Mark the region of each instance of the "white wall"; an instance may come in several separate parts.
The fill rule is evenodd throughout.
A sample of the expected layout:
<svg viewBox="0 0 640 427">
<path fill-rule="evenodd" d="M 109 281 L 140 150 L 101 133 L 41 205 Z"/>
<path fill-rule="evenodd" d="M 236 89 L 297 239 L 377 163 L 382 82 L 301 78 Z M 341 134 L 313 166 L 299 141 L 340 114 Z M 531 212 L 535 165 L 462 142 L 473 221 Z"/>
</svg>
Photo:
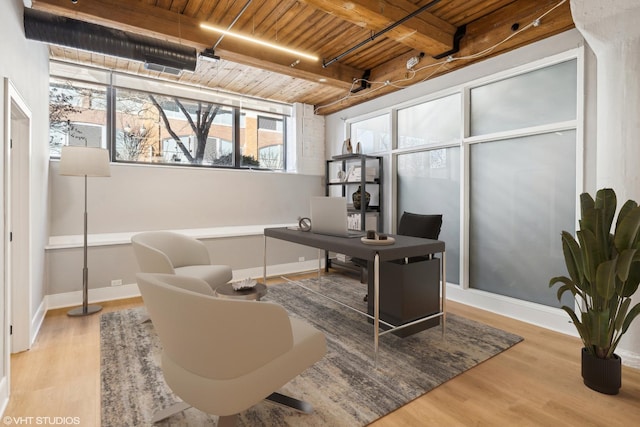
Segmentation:
<svg viewBox="0 0 640 427">
<path fill-rule="evenodd" d="M 253 170 L 249 171 L 206 168 L 112 164 L 110 178 L 88 178 L 89 288 L 93 290 L 110 287 L 111 280 L 121 280 L 125 285 L 135 283 L 135 274 L 138 269 L 129 240 L 133 233 L 151 230 L 182 230 L 204 240 L 214 262 L 230 265 L 235 273 L 251 274 L 262 271 L 264 243 L 260 226 L 295 224 L 299 216 L 309 216 L 309 197 L 324 194 L 324 187 L 320 176 Z M 51 160 L 50 165 L 50 245 L 47 250 L 47 293 L 51 300 L 60 301 L 61 294 L 79 291 L 81 283 L 83 215 L 84 207 L 83 178 L 59 176 L 59 161 Z M 316 258 L 317 251 L 302 246 L 269 241 L 269 265 L 286 265 L 295 270 L 301 256 L 306 262 Z M 308 264 L 298 264 L 300 269 L 308 268 Z"/>
<path fill-rule="evenodd" d="M 110 178 L 88 178 L 88 191 L 89 233 L 110 233 L 165 229 L 185 229 L 297 222 L 298 215 L 308 215 L 309 196 L 324 194 L 321 177 L 305 175 L 253 170 L 249 171 L 206 168 L 112 164 Z M 51 161 L 50 181 L 51 207 L 50 220 L 51 236 L 82 234 L 83 208 L 83 178 L 60 176 L 58 172 L 59 161 Z"/>
<path fill-rule="evenodd" d="M 0 54 L 3 59 L 0 63 L 0 77 L 10 79 L 32 112 L 32 144 L 30 148 L 31 167 L 25 179 L 29 180 L 30 194 L 24 196 L 29 198 L 31 212 L 29 220 L 31 252 L 32 252 L 30 286 L 32 295 L 30 311 L 34 314 L 44 299 L 44 249 L 48 234 L 47 226 L 48 208 L 47 198 L 48 162 L 48 48 L 42 44 L 26 40 L 23 29 L 23 2 L 19 0 L 4 0 L 0 16 Z M 4 135 L 4 123 L 0 119 L 0 135 Z M 0 162 L 0 167 L 4 166 L 4 158 Z M 0 93 L 0 99 L 4 99 L 4 93 Z M 4 184 L 2 188 L 4 200 Z"/>
</svg>

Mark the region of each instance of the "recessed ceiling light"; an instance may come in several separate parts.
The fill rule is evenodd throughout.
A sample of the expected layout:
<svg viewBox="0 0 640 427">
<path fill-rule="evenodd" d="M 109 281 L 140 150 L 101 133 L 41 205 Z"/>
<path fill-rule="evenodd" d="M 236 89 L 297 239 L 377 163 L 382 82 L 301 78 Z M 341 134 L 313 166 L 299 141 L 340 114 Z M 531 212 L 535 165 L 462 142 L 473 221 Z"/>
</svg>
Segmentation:
<svg viewBox="0 0 640 427">
<path fill-rule="evenodd" d="M 222 34 L 231 37 L 257 44 L 277 50 L 285 52 L 304 58 L 314 61 L 318 61 L 319 57 L 312 55 L 272 43 L 249 36 L 244 35 L 239 33 L 232 32 L 224 29 L 213 26 L 207 24 L 201 23 L 200 27 L 204 29 Z"/>
<path fill-rule="evenodd" d="M 325 78 L 321 78 L 317 80 L 322 83 L 328 82 L 327 81 L 327 79 Z"/>
</svg>

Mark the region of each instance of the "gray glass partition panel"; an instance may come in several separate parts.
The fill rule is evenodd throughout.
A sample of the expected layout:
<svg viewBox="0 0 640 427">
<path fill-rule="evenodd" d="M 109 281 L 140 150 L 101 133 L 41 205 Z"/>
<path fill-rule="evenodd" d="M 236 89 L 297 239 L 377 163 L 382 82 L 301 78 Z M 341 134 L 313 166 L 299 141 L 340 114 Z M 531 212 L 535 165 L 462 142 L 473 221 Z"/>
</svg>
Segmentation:
<svg viewBox="0 0 640 427">
<path fill-rule="evenodd" d="M 576 60 L 571 60 L 471 89 L 471 106 L 470 135 L 474 136 L 572 120 L 576 118 L 577 65 Z"/>
<path fill-rule="evenodd" d="M 563 229 L 575 233 L 576 169 L 576 131 L 566 131 L 486 143 L 472 144 L 470 152 L 470 217 L 469 240 L 469 284 L 474 288 L 555 307 L 559 307 L 555 290 L 548 287 L 549 279 L 554 276 L 567 274 L 562 253 L 560 234 Z M 572 304 L 570 297 L 563 304 Z"/>
<path fill-rule="evenodd" d="M 460 254 L 460 147 L 445 148 L 399 155 L 397 159 L 397 182 L 398 196 L 397 203 L 398 209 L 397 214 L 398 220 L 404 211 L 421 214 L 443 214 L 443 222 L 439 240 L 445 241 L 447 254 L 446 273 L 447 282 L 459 284 Z"/>
</svg>

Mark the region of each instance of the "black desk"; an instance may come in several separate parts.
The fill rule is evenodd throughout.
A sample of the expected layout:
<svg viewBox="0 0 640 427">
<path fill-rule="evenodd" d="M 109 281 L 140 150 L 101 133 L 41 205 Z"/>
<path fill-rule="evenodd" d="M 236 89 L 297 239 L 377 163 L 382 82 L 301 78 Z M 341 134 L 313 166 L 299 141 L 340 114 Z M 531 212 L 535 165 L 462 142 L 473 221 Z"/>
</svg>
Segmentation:
<svg viewBox="0 0 640 427">
<path fill-rule="evenodd" d="M 438 317 L 442 317 L 442 333 L 445 333 L 446 309 L 445 243 L 441 241 L 425 239 L 399 235 L 392 235 L 395 239 L 395 244 L 383 246 L 363 244 L 359 238 L 349 238 L 330 236 L 282 228 L 266 228 L 264 232 L 264 260 L 263 275 L 266 284 L 267 248 L 267 238 L 269 237 L 333 252 L 341 253 L 366 260 L 373 264 L 373 294 L 374 349 L 374 355 L 377 364 L 379 336 L 400 329 L 405 328 Z M 440 312 L 399 326 L 384 323 L 390 328 L 380 332 L 380 307 L 379 300 L 380 278 L 380 262 L 427 255 L 442 253 L 441 272 Z M 320 256 L 319 258 L 319 275 L 320 271 Z M 368 313 L 360 312 L 369 317 Z"/>
</svg>

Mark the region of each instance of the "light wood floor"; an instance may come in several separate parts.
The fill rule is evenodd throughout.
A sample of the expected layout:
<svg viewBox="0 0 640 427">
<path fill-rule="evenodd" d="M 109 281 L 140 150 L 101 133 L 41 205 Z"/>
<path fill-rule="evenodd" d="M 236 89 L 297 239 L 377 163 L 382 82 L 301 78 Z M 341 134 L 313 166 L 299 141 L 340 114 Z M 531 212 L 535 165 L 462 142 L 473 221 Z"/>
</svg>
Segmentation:
<svg viewBox="0 0 640 427">
<path fill-rule="evenodd" d="M 375 427 L 400 426 L 621 426 L 640 425 L 640 370 L 623 367 L 622 389 L 618 396 L 603 395 L 584 387 L 580 374 L 580 343 L 577 339 L 464 305 L 450 302 L 448 311 L 524 336 L 524 341 L 435 389 L 374 423 Z M 83 318 L 67 318 L 65 309 L 48 312 L 35 344 L 31 350 L 11 356 L 11 398 L 4 415 L 12 417 L 79 417 L 81 426 L 100 426 L 100 377 L 99 314 Z M 104 303 L 103 313 L 142 305 L 141 298 Z"/>
</svg>

